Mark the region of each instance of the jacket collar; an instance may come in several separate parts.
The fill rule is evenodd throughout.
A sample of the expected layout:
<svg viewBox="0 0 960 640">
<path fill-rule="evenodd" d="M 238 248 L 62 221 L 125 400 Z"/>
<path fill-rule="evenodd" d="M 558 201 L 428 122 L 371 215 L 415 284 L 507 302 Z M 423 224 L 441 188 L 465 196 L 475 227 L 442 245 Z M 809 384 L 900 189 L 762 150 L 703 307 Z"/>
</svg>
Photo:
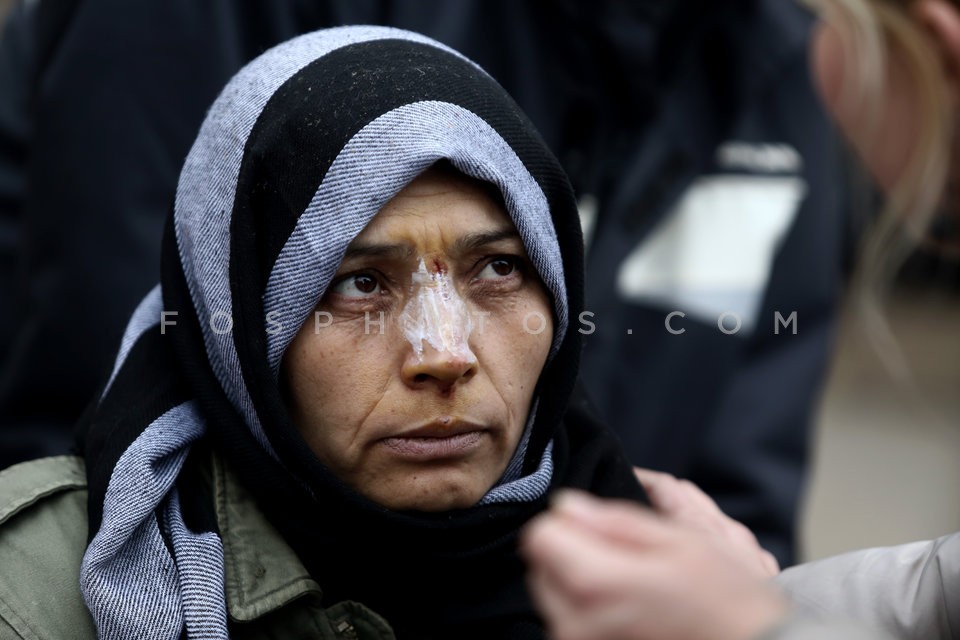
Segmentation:
<svg viewBox="0 0 960 640">
<path fill-rule="evenodd" d="M 213 455 L 212 484 L 217 523 L 223 544 L 226 600 L 229 616 L 238 622 L 248 622 L 282 607 L 303 595 L 312 594 L 318 601 L 321 595 L 320 587 L 311 577 L 296 555 L 262 513 L 251 495 L 219 456 Z"/>
</svg>

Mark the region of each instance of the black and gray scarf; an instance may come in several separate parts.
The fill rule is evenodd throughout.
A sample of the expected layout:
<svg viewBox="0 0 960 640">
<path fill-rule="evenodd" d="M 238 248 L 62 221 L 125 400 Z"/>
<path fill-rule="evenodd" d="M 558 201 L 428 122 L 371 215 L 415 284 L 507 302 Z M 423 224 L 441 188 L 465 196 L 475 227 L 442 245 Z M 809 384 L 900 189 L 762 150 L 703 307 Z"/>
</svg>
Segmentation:
<svg viewBox="0 0 960 640">
<path fill-rule="evenodd" d="M 364 603 L 388 619 L 400 637 L 538 637 L 542 634 L 523 585 L 523 567 L 514 550 L 518 529 L 544 506 L 551 487 L 577 486 L 605 495 L 643 499 L 614 439 L 572 402 L 580 349 L 578 317 L 582 310 L 582 256 L 579 223 L 569 183 L 558 164 L 517 106 L 487 74 L 457 53 L 418 34 L 385 28 L 345 27 L 304 35 L 265 52 L 236 75 L 213 105 L 182 170 L 164 244 L 161 284 L 145 298 L 129 323 L 110 381 L 81 426 L 81 443 L 88 466 L 91 541 L 81 564 L 81 588 L 101 638 L 220 638 L 228 637 L 221 541 L 183 471 L 191 449 L 210 447 L 226 458 L 332 601 L 348 599 Z M 537 385 L 535 412 L 505 477 L 475 507 L 442 514 L 397 513 L 376 505 L 345 486 L 316 459 L 291 422 L 277 382 L 282 354 L 328 287 L 349 244 L 386 202 L 421 172 L 442 159 L 468 175 L 495 185 L 554 304 L 556 333 L 551 355 Z"/>
</svg>

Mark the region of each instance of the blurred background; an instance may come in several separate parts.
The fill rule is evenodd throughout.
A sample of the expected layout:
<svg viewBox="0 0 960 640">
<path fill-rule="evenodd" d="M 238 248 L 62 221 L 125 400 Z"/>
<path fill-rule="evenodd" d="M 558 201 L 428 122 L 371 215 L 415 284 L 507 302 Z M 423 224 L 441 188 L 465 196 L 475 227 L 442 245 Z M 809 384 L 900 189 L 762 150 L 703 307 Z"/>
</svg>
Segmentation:
<svg viewBox="0 0 960 640">
<path fill-rule="evenodd" d="M 849 303 L 844 315 L 831 373 L 822 401 L 815 436 L 816 452 L 802 520 L 801 559 L 815 559 L 858 547 L 887 545 L 940 536 L 960 529 L 960 325 L 960 267 L 958 262 L 919 255 L 907 264 L 887 306 L 889 321 L 910 369 L 903 384 L 894 380 L 894 374 L 883 364 L 865 334 L 863 323 Z"/>
<path fill-rule="evenodd" d="M 819 409 L 815 440 L 815 458 L 805 498 L 801 530 L 801 560 L 817 558 L 860 547 L 892 544 L 937 536 L 960 529 L 960 330 L 960 262 L 921 256 L 911 262 L 897 284 L 887 307 L 891 327 L 898 340 L 911 370 L 906 384 L 893 378 L 865 336 L 861 320 L 847 304 L 829 378 Z M 0 21 L 13 2 L 0 0 Z"/>
</svg>

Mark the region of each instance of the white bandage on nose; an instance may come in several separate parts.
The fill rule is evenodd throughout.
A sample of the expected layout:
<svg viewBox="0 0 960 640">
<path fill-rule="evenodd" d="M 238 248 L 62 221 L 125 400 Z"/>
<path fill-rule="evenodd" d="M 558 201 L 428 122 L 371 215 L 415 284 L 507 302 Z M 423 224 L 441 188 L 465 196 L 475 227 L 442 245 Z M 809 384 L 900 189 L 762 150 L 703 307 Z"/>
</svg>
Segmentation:
<svg viewBox="0 0 960 640">
<path fill-rule="evenodd" d="M 466 304 L 453 285 L 447 273 L 439 270 L 434 273 L 428 271 L 424 262 L 421 258 L 418 271 L 412 274 L 413 291 L 398 320 L 401 329 L 419 358 L 423 358 L 423 341 L 427 342 L 436 352 L 447 352 L 452 355 L 470 359 L 474 358 L 467 342 L 473 328 L 471 318 Z"/>
</svg>

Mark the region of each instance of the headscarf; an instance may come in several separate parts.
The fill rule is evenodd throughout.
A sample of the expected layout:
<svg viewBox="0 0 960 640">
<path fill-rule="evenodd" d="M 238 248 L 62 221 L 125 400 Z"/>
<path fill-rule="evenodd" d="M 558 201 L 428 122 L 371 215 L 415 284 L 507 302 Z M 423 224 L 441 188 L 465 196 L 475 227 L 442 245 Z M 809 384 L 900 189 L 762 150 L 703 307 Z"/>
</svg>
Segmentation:
<svg viewBox="0 0 960 640">
<path fill-rule="evenodd" d="M 580 349 L 578 317 L 582 309 L 582 242 L 573 196 L 565 175 L 528 120 L 498 84 L 465 57 L 418 34 L 380 27 L 342 27 L 304 35 L 271 49 L 238 72 L 213 105 L 184 164 L 164 240 L 161 282 L 133 313 L 106 389 L 81 424 L 81 443 L 88 466 L 90 541 L 81 566 L 81 589 L 101 638 L 192 638 L 227 638 L 222 545 L 210 509 L 185 465 L 191 452 L 207 446 L 223 456 L 323 589 L 325 601 L 357 600 L 385 617 L 401 637 L 540 637 L 542 632 L 523 585 L 523 567 L 516 553 L 517 530 L 546 504 L 548 489 L 561 485 L 582 487 L 603 495 L 643 498 L 613 438 L 568 403 L 574 389 Z M 319 462 L 290 420 L 277 380 L 284 350 L 323 295 L 352 240 L 393 196 L 423 171 L 442 159 L 467 175 L 495 186 L 553 303 L 555 336 L 520 445 L 502 480 L 474 507 L 436 514 L 391 511 L 357 494 Z"/>
</svg>

